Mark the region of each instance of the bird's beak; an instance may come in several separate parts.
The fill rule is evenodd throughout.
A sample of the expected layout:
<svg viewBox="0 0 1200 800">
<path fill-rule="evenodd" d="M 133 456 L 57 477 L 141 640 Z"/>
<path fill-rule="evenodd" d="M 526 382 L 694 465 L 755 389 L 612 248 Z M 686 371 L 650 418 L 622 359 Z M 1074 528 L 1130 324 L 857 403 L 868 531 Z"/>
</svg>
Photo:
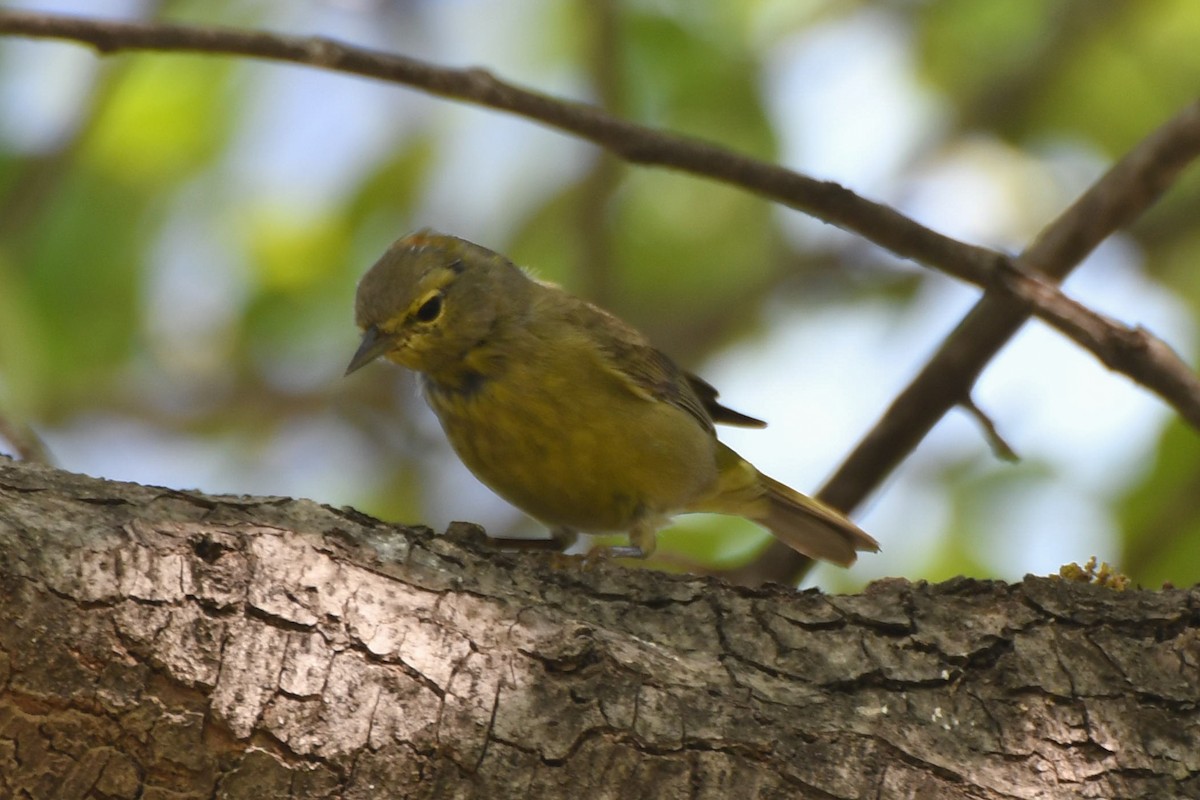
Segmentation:
<svg viewBox="0 0 1200 800">
<path fill-rule="evenodd" d="M 349 375 L 371 362 L 391 349 L 394 344 L 392 337 L 381 332 L 377 326 L 371 325 L 365 330 L 359 347 L 352 358 L 346 370 L 345 375 Z"/>
</svg>

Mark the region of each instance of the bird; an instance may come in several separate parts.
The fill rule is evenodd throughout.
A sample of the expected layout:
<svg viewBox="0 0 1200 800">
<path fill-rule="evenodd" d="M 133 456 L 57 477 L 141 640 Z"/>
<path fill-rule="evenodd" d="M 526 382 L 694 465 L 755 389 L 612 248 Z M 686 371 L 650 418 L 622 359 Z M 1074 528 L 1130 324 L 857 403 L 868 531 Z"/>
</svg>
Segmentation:
<svg viewBox="0 0 1200 800">
<path fill-rule="evenodd" d="M 716 437 L 716 424 L 763 428 L 766 423 L 720 404 L 716 388 L 680 367 L 636 329 L 600 307 L 534 277 L 502 255 L 464 239 L 424 229 L 398 239 L 360 279 L 355 297 L 355 319 L 363 337 L 347 368 L 347 376 L 381 357 L 419 374 L 423 394 L 459 458 L 477 478 L 510 503 L 550 528 L 552 539 L 564 546 L 579 534 L 626 533 L 629 544 L 601 548 L 604 557 L 646 558 L 655 552 L 658 532 L 678 513 L 707 512 L 739 516 L 759 524 L 800 554 L 844 566 L 853 565 L 859 551 L 878 551 L 878 543 L 838 510 L 763 474 Z"/>
</svg>

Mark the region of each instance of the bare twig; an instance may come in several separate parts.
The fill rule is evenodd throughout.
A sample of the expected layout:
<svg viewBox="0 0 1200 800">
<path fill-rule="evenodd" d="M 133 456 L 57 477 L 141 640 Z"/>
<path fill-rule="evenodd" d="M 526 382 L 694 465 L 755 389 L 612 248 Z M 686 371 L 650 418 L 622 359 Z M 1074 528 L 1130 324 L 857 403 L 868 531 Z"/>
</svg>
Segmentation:
<svg viewBox="0 0 1200 800">
<path fill-rule="evenodd" d="M 993 420 L 975 402 L 973 398 L 968 397 L 959 404 L 980 426 L 995 456 L 1000 459 L 1011 462 L 1018 462 L 1020 458 L 1016 452 L 1001 435 Z"/>
<path fill-rule="evenodd" d="M 692 137 L 667 133 L 611 116 L 597 107 L 548 96 L 501 81 L 482 69 L 443 69 L 419 60 L 348 45 L 320 37 L 305 38 L 234 29 L 149 22 L 121 22 L 25 12 L 0 12 L 0 34 L 67 40 L 92 45 L 103 55 L 130 49 L 236 55 L 301 64 L 404 84 L 434 94 L 514 113 L 584 138 L 634 163 L 670 168 L 723 181 L 772 199 L 863 236 L 898 255 L 931 266 L 966 281 L 985 285 L 996 254 L 988 249 L 966 244 L 932 231 L 887 206 L 866 200 L 836 183 L 817 180 Z"/>
<path fill-rule="evenodd" d="M 1176 409 L 1193 427 L 1200 429 L 1200 380 L 1167 344 L 1139 326 L 1131 328 L 1094 312 L 1059 292 L 1053 285 L 1035 276 L 1022 273 L 1015 268 L 1004 279 L 1008 289 L 1016 296 L 1042 311 L 1052 307 L 1054 315 L 1039 313 L 1039 317 L 1076 342 L 1082 344 L 1110 368 L 1153 390 Z"/>
</svg>

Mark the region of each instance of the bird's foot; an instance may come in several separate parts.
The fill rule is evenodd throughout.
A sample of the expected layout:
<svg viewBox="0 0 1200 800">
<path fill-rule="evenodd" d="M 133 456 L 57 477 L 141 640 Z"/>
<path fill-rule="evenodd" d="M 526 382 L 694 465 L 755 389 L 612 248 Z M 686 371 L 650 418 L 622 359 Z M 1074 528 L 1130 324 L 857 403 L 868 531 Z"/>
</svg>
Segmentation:
<svg viewBox="0 0 1200 800">
<path fill-rule="evenodd" d="M 585 563 L 590 566 L 601 561 L 618 558 L 627 558 L 644 559 L 648 555 L 641 547 L 634 545 L 618 545 L 614 546 L 600 546 L 594 547 L 586 554 Z"/>
</svg>

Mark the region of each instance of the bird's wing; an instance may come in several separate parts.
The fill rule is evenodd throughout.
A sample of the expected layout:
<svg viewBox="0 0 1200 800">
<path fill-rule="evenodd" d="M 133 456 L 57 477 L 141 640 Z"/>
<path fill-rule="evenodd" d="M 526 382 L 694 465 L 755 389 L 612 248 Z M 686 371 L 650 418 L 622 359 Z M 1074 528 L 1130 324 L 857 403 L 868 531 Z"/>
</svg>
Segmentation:
<svg viewBox="0 0 1200 800">
<path fill-rule="evenodd" d="M 589 303 L 580 300 L 575 315 L 579 323 L 588 329 L 606 365 L 627 383 L 634 392 L 648 398 L 674 405 L 689 413 L 708 431 L 714 431 L 714 423 L 759 427 L 765 426 L 764 422 L 729 409 L 717 402 L 718 391 L 705 381 L 681 369 L 668 356 L 652 346 L 641 333 L 613 315 Z"/>
</svg>

